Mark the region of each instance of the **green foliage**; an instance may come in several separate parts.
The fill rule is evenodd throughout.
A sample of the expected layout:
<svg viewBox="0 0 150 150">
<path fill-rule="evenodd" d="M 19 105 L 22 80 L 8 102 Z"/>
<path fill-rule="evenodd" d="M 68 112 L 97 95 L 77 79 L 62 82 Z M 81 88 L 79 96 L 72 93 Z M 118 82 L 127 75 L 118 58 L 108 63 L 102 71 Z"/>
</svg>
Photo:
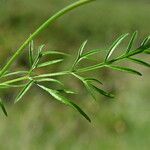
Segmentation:
<svg viewBox="0 0 150 150">
<path fill-rule="evenodd" d="M 65 97 L 57 90 L 50 89 L 45 87 L 41 85 L 38 85 L 39 87 L 46 91 L 57 100 L 69 106 L 74 108 L 75 109 L 80 112 L 80 114 L 84 116 L 89 122 L 91 122 L 90 118 L 84 113 L 80 107 Z"/>
<path fill-rule="evenodd" d="M 28 82 L 21 91 L 18 95 L 15 101 L 15 103 L 19 101 L 25 94 L 30 88 L 33 84 L 34 83 L 32 79 L 31 81 Z"/>
<path fill-rule="evenodd" d="M 135 31 L 132 36 L 130 41 L 129 42 L 126 53 L 130 53 L 129 52 L 131 49 L 135 40 L 137 37 L 138 32 L 136 31 Z"/>
<path fill-rule="evenodd" d="M 90 95 L 96 100 L 95 92 L 109 98 L 115 98 L 111 93 L 107 92 L 101 88 L 102 82 L 94 77 L 85 77 L 79 74 L 85 72 L 87 72 L 102 68 L 107 68 L 115 70 L 129 73 L 142 76 L 140 72 L 130 68 L 127 66 L 119 66 L 115 64 L 121 62 L 119 61 L 124 61 L 128 60 L 138 64 L 143 65 L 150 68 L 150 64 L 138 58 L 134 58 L 132 57 L 141 54 L 149 54 L 150 48 L 149 39 L 150 41 L 150 36 L 144 39 L 139 48 L 133 49 L 133 45 L 137 36 L 137 31 L 133 33 L 126 50 L 123 54 L 114 58 L 110 58 L 116 49 L 123 41 L 129 34 L 124 34 L 119 37 L 106 51 L 106 55 L 103 62 L 99 62 L 93 65 L 80 68 L 80 64 L 81 60 L 83 61 L 87 59 L 91 61 L 89 58 L 94 55 L 99 53 L 102 51 L 99 49 L 93 49 L 88 52 L 84 53 L 84 50 L 87 43 L 87 40 L 81 44 L 74 62 L 73 63 L 68 70 L 57 72 L 41 74 L 36 72 L 37 68 L 46 67 L 53 65 L 57 63 L 63 62 L 64 56 L 68 56 L 68 54 L 53 50 L 43 51 L 44 45 L 41 45 L 38 49 L 36 54 L 34 49 L 33 39 L 41 33 L 45 29 L 54 21 L 58 18 L 74 8 L 79 6 L 88 2 L 95 1 L 93 0 L 81 0 L 69 6 L 57 13 L 49 19 L 43 24 L 32 34 L 30 36 L 20 48 L 16 52 L 7 64 L 2 69 L 0 74 L 2 78 L 7 80 L 5 81 L 1 81 L 0 85 L 0 89 L 3 88 L 16 88 L 23 87 L 23 88 L 16 98 L 15 102 L 19 102 L 29 89 L 34 85 L 38 86 L 50 94 L 54 98 L 59 101 L 75 109 L 90 122 L 92 122 L 88 116 L 78 105 L 74 103 L 63 94 L 74 94 L 74 92 L 63 85 L 63 83 L 56 79 L 54 79 L 58 76 L 67 76 L 69 75 L 76 78 L 81 81 L 87 90 Z M 7 72 L 10 66 L 17 58 L 21 54 L 23 50 L 29 43 L 29 63 L 30 69 L 27 71 Z M 42 84 L 45 82 L 51 82 L 59 84 L 61 87 L 61 89 L 55 89 L 49 88 Z M 60 58 L 52 60 L 46 61 L 45 62 L 43 58 L 48 55 L 58 55 Z M 6 116 L 7 114 L 6 110 L 2 102 L 0 102 L 0 105 Z M 14 79 L 9 79 L 10 75 Z M 20 75 L 24 75 L 21 78 Z M 16 78 L 13 76 L 17 76 Z"/>
<path fill-rule="evenodd" d="M 129 35 L 127 34 L 123 34 L 125 35 L 122 35 L 113 43 L 109 49 L 109 51 L 107 55 L 106 54 L 105 62 L 107 62 L 110 57 L 119 44 Z"/>
<path fill-rule="evenodd" d="M 3 103 L 1 99 L 0 100 L 0 107 L 5 115 L 6 116 L 7 116 L 7 112 Z"/>
</svg>

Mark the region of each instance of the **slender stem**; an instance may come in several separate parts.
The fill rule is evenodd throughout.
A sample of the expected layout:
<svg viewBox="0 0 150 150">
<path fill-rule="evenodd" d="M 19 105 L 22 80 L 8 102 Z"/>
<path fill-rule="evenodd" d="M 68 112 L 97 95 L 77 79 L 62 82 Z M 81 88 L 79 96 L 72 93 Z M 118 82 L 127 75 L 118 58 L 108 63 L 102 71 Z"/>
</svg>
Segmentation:
<svg viewBox="0 0 150 150">
<path fill-rule="evenodd" d="M 51 17 L 38 28 L 34 33 L 29 36 L 29 37 L 21 46 L 10 59 L 7 63 L 2 69 L 0 73 L 0 76 L 2 76 L 9 68 L 16 59 L 23 51 L 24 49 L 29 43 L 31 41 L 36 37 L 44 30 L 50 25 L 57 20 L 57 19 L 65 14 L 70 11 L 82 5 L 90 2 L 95 1 L 96 0 L 80 0 L 66 7 L 55 14 Z"/>
</svg>

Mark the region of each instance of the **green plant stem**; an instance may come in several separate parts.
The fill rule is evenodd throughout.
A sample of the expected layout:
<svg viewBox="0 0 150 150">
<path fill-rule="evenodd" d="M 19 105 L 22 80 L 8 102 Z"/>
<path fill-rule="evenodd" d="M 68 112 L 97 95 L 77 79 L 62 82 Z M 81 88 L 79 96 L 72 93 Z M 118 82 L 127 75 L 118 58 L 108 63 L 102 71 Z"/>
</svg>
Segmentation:
<svg viewBox="0 0 150 150">
<path fill-rule="evenodd" d="M 12 64 L 17 58 L 18 57 L 20 56 L 24 49 L 29 43 L 30 42 L 36 37 L 44 30 L 50 25 L 57 20 L 57 19 L 65 14 L 70 11 L 80 6 L 90 2 L 94 1 L 96 0 L 80 0 L 66 7 L 55 14 L 51 17 L 38 28 L 34 33 L 29 36 L 29 37 L 21 46 L 10 59 L 7 63 L 2 69 L 0 73 L 0 77 L 7 71 Z"/>
</svg>

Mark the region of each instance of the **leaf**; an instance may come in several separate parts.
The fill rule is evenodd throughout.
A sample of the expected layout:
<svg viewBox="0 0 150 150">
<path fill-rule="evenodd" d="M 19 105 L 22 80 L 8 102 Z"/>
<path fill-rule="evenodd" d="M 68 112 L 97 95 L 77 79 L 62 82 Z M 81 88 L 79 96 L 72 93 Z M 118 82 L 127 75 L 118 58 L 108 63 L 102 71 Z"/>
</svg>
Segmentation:
<svg viewBox="0 0 150 150">
<path fill-rule="evenodd" d="M 87 82 L 83 82 L 87 90 L 91 95 L 94 100 L 96 101 L 96 98 L 93 92 L 92 91 L 91 87 L 90 86 Z"/>
<path fill-rule="evenodd" d="M 105 96 L 110 98 L 114 98 L 114 96 L 112 94 L 108 93 L 101 89 L 91 84 L 90 83 L 90 87 L 92 87 L 92 89 L 101 94 Z"/>
<path fill-rule="evenodd" d="M 74 76 L 82 82 L 86 88 L 89 93 L 90 93 L 94 100 L 96 100 L 96 98 L 92 92 L 90 87 L 88 81 L 87 81 L 82 77 L 74 73 L 71 74 Z"/>
<path fill-rule="evenodd" d="M 32 80 L 28 82 L 25 86 L 20 92 L 16 98 L 15 103 L 16 103 L 23 97 L 33 84 L 35 82 Z"/>
<path fill-rule="evenodd" d="M 81 56 L 85 47 L 87 43 L 87 39 L 86 41 L 84 41 L 79 49 L 78 54 L 79 58 Z"/>
<path fill-rule="evenodd" d="M 5 89 L 9 87 L 4 84 L 1 84 L 0 87 L 0 89 Z"/>
<path fill-rule="evenodd" d="M 56 90 L 59 91 L 60 93 L 73 94 L 77 94 L 75 92 L 70 90 L 64 89 L 58 89 L 60 90 Z"/>
<path fill-rule="evenodd" d="M 41 56 L 42 51 L 45 45 L 44 44 L 40 46 L 39 45 L 38 51 L 38 55 Z"/>
<path fill-rule="evenodd" d="M 128 34 L 121 35 L 111 46 L 112 47 L 110 47 L 105 59 L 105 62 L 107 62 L 107 61 L 110 57 L 119 44 L 130 34 L 126 33 Z"/>
<path fill-rule="evenodd" d="M 129 53 L 129 52 L 131 49 L 136 38 L 137 38 L 138 33 L 139 32 L 135 31 L 132 36 L 127 48 L 126 53 L 126 54 Z"/>
<path fill-rule="evenodd" d="M 54 51 L 49 50 L 51 51 L 47 51 L 40 53 L 43 55 L 41 56 L 52 55 L 62 55 L 66 56 L 70 55 L 62 52 Z"/>
<path fill-rule="evenodd" d="M 91 82 L 93 81 L 98 83 L 101 84 L 103 83 L 99 80 L 94 78 L 85 78 L 84 80 L 88 82 L 88 81 Z"/>
<path fill-rule="evenodd" d="M 58 80 L 50 78 L 44 78 L 42 79 L 38 79 L 35 81 L 40 82 L 53 82 L 63 85 L 63 83 Z"/>
<path fill-rule="evenodd" d="M 84 48 L 87 43 L 87 40 L 84 42 L 83 43 L 79 49 L 78 52 L 77 56 L 72 66 L 72 69 L 70 70 L 74 71 L 77 64 L 80 62 Z"/>
<path fill-rule="evenodd" d="M 148 49 L 143 52 L 146 54 L 150 54 L 150 49 Z"/>
<path fill-rule="evenodd" d="M 81 55 L 81 59 L 87 58 L 92 55 L 99 53 L 101 51 L 98 49 L 94 49 L 96 50 L 92 50 L 86 53 Z"/>
<path fill-rule="evenodd" d="M 43 74 L 32 77 L 35 78 L 40 78 L 51 77 L 52 77 L 56 76 L 54 77 L 59 76 L 66 75 L 70 74 L 70 71 L 60 71 L 62 72 L 57 72 L 53 73 Z"/>
<path fill-rule="evenodd" d="M 20 75 L 28 73 L 28 71 L 17 71 L 15 72 L 11 72 L 4 75 L 1 77 L 8 77 L 14 75 Z"/>
<path fill-rule="evenodd" d="M 111 69 L 125 72 L 137 75 L 141 76 L 143 75 L 139 72 L 135 70 L 128 68 L 119 66 L 107 65 L 106 66 L 106 67 L 111 68 Z"/>
<path fill-rule="evenodd" d="M 42 57 L 41 53 L 43 48 L 45 45 L 41 45 L 38 49 L 38 53 L 34 60 L 33 64 L 31 68 L 30 72 L 37 67 L 37 66 L 39 62 L 41 57 Z"/>
<path fill-rule="evenodd" d="M 141 44 L 141 47 L 145 47 L 148 43 L 150 39 L 150 36 L 149 36 L 145 38 Z"/>
<path fill-rule="evenodd" d="M 139 47 L 139 48 L 133 51 L 130 51 L 127 55 L 126 53 L 126 58 L 136 55 L 141 53 L 146 49 L 144 49 L 141 47 Z"/>
<path fill-rule="evenodd" d="M 6 117 L 7 115 L 8 117 L 8 114 L 4 105 L 1 99 L 0 100 L 0 106 L 2 110 Z"/>
<path fill-rule="evenodd" d="M 5 88 L 17 88 L 25 86 L 25 84 L 16 84 L 18 85 L 12 84 L 0 84 L 0 88 L 4 89 Z"/>
<path fill-rule="evenodd" d="M 54 60 L 43 63 L 40 64 L 36 67 L 39 68 L 44 67 L 55 64 L 63 61 L 63 59 L 56 59 L 58 60 Z"/>
<path fill-rule="evenodd" d="M 147 67 L 150 67 L 150 64 L 139 59 L 133 58 L 128 58 L 130 61 L 143 65 Z"/>
<path fill-rule="evenodd" d="M 36 57 L 31 68 L 31 70 L 32 70 L 36 68 L 40 59 L 40 58 L 41 57 L 37 56 Z"/>
<path fill-rule="evenodd" d="M 65 97 L 61 95 L 61 93 L 59 91 L 50 89 L 44 86 L 38 84 L 38 86 L 47 92 L 53 97 L 62 103 L 63 103 L 75 109 L 76 110 L 90 122 L 91 122 L 90 118 L 84 113 L 86 112 L 83 112 L 81 108 L 71 101 Z"/>
<path fill-rule="evenodd" d="M 33 64 L 33 51 L 34 47 L 33 40 L 29 43 L 29 61 L 31 67 Z"/>
<path fill-rule="evenodd" d="M 87 67 L 81 68 L 76 71 L 80 72 L 85 72 L 98 69 L 105 67 L 105 63 L 101 63 Z"/>
</svg>

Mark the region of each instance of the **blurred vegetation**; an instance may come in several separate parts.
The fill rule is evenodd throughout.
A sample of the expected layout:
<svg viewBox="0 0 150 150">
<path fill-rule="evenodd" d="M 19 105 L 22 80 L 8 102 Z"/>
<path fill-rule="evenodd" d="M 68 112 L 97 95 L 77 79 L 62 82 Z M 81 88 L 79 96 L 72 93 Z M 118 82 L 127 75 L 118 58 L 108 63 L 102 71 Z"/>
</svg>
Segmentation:
<svg viewBox="0 0 150 150">
<path fill-rule="evenodd" d="M 95 75 L 105 81 L 104 87 L 111 90 L 116 96 L 116 100 L 110 100 L 103 97 L 99 97 L 99 101 L 95 102 L 92 99 L 86 92 L 78 81 L 73 81 L 67 85 L 79 91 L 79 95 L 72 98 L 92 117 L 92 123 L 90 124 L 83 119 L 78 113 L 71 109 L 58 103 L 37 88 L 33 88 L 26 96 L 23 101 L 15 105 L 10 105 L 13 99 L 18 91 L 14 90 L 1 92 L 8 103 L 9 118 L 5 118 L 1 112 L 0 115 L 0 150 L 13 150 L 17 149 L 24 150 L 55 150 L 59 149 L 70 150 L 100 150 L 98 149 L 107 150 L 113 149 L 118 150 L 149 150 L 150 144 L 150 111 L 149 107 L 150 101 L 150 96 L 149 92 L 150 86 L 149 70 L 145 67 L 135 66 L 144 73 L 142 78 L 126 74 L 118 73 L 106 69 L 95 72 Z M 105 0 L 101 0 L 78 9 L 68 14 L 59 20 L 40 36 L 35 42 L 37 46 L 44 43 L 47 49 L 56 49 L 70 53 L 74 57 L 80 44 L 87 38 L 89 42 L 87 48 L 107 48 L 106 45 L 110 45 L 114 39 L 123 33 L 139 30 L 139 36 L 138 41 L 140 41 L 149 34 L 150 1 L 146 0 L 141 1 Z M 52 14 L 61 8 L 76 0 L 15 0 L 11 1 L 7 0 L 0 0 L 0 53 L 0 62 L 1 66 L 5 63 L 8 58 L 35 29 Z M 12 69 L 26 68 L 27 62 L 27 52 L 24 52 Z M 64 69 L 70 64 L 70 60 L 65 63 L 60 65 L 57 69 Z M 62 78 L 66 83 L 69 79 Z"/>
</svg>

